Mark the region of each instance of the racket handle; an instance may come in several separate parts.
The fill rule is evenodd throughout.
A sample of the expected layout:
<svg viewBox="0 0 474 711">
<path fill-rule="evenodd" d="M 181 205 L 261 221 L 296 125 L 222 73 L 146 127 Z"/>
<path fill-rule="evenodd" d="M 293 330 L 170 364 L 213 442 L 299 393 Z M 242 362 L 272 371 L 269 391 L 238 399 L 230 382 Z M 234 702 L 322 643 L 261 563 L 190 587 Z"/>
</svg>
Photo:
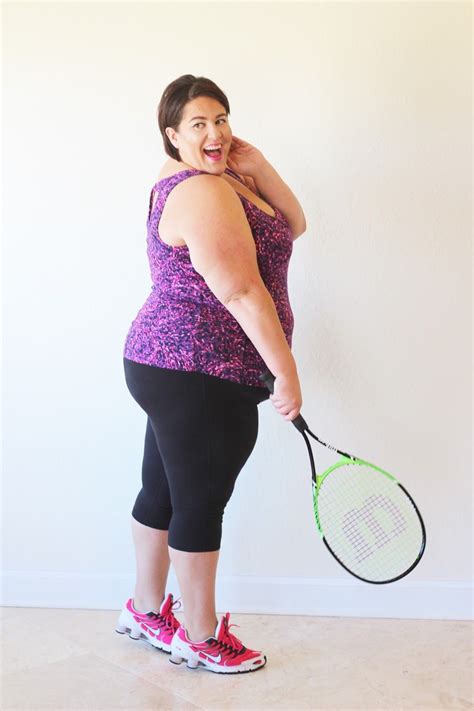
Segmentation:
<svg viewBox="0 0 474 711">
<path fill-rule="evenodd" d="M 273 394 L 274 390 L 274 384 L 275 378 L 271 372 L 267 369 L 266 371 L 259 376 L 259 380 L 266 386 L 269 391 Z M 307 423 L 300 413 L 296 418 L 291 421 L 298 431 L 302 432 L 309 429 Z"/>
</svg>

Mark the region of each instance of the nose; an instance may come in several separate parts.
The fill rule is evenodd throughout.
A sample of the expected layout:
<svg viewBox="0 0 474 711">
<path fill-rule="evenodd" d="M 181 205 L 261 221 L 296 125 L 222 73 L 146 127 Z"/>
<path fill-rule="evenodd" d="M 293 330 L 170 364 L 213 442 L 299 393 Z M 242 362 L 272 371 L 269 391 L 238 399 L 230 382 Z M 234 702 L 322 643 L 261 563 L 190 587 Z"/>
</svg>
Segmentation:
<svg viewBox="0 0 474 711">
<path fill-rule="evenodd" d="M 209 137 L 213 139 L 222 139 L 222 135 L 223 135 L 221 127 L 213 125 L 209 130 Z"/>
</svg>

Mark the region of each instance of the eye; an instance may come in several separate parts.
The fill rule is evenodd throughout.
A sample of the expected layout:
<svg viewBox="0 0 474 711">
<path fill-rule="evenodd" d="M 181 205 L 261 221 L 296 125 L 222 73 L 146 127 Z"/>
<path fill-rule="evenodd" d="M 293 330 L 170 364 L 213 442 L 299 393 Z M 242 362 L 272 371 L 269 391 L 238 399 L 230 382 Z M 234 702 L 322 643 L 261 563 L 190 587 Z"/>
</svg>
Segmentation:
<svg viewBox="0 0 474 711">
<path fill-rule="evenodd" d="M 201 125 L 205 125 L 204 124 L 203 122 L 199 122 L 195 124 L 194 123 L 193 127 L 196 128 Z M 227 122 L 227 119 L 225 118 L 221 118 L 217 120 L 225 123 Z"/>
</svg>

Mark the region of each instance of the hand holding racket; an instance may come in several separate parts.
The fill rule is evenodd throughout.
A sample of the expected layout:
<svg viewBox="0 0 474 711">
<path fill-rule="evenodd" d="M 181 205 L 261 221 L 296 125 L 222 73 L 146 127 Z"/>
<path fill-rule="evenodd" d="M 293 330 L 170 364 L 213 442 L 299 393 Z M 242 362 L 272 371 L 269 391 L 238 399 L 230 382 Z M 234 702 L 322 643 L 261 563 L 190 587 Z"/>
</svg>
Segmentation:
<svg viewBox="0 0 474 711">
<path fill-rule="evenodd" d="M 281 377 L 275 378 L 273 384 L 270 397 L 272 404 L 278 413 L 287 421 L 293 421 L 299 414 L 302 402 L 301 389 L 298 376 L 296 372 Z"/>
<path fill-rule="evenodd" d="M 366 582 L 377 584 L 390 583 L 407 575 L 420 561 L 425 549 L 426 539 L 425 527 L 417 506 L 407 491 L 392 475 L 378 467 L 325 443 L 311 431 L 300 413 L 292 422 L 304 438 L 310 459 L 312 479 L 313 509 L 318 530 L 329 552 L 349 573 Z M 314 458 L 308 434 L 321 445 L 339 454 L 341 458 L 321 474 L 316 474 Z M 261 382 L 273 393 L 274 376 L 268 370 L 260 376 Z"/>
</svg>

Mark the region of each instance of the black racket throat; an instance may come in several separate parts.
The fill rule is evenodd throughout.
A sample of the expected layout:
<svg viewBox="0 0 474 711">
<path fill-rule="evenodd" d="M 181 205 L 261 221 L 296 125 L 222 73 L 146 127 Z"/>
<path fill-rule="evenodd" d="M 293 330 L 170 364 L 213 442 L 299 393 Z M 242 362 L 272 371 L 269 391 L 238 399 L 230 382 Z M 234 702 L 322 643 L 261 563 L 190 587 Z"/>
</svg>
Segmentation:
<svg viewBox="0 0 474 711">
<path fill-rule="evenodd" d="M 319 443 L 331 450 L 349 459 L 353 460 L 357 459 L 355 457 L 338 449 L 331 445 L 324 442 L 311 431 L 307 423 L 300 413 L 296 418 L 291 421 L 294 426 L 304 437 L 309 452 L 313 470 L 313 477 L 315 480 L 314 465 L 314 460 L 306 433 L 307 433 Z M 275 378 L 269 370 L 267 370 L 259 376 L 259 379 L 273 395 Z"/>
</svg>

